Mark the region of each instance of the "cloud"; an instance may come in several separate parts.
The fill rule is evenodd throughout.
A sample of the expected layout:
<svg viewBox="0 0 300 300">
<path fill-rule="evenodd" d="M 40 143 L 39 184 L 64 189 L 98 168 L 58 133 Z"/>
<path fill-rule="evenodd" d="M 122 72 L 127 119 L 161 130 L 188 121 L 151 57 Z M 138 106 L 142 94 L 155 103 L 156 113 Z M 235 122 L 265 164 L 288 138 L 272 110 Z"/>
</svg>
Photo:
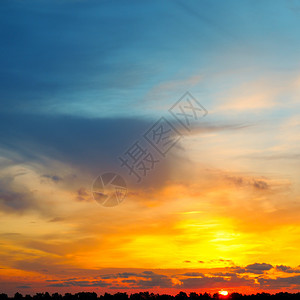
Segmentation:
<svg viewBox="0 0 300 300">
<path fill-rule="evenodd" d="M 259 278 L 257 279 L 259 283 L 262 288 L 273 289 L 291 288 L 296 289 L 298 290 L 300 287 L 300 275 L 296 275 L 298 276 L 287 277 L 281 278 L 283 277 L 279 277 L 275 279 L 267 278 Z"/>
<path fill-rule="evenodd" d="M 281 265 L 277 265 L 276 268 L 277 271 L 279 271 L 287 273 L 300 273 L 300 269 L 298 268 L 293 268 L 289 266 Z"/>
<path fill-rule="evenodd" d="M 121 281 L 124 283 L 136 283 L 136 280 L 130 279 L 125 279 Z"/>
<path fill-rule="evenodd" d="M 253 286 L 255 283 L 253 279 L 238 277 L 235 275 L 231 275 L 230 279 L 226 279 L 222 277 L 218 277 L 214 276 L 209 277 L 193 278 L 181 279 L 182 285 L 179 287 L 190 289 L 204 288 L 225 287 L 236 287 L 249 286 Z"/>
<path fill-rule="evenodd" d="M 145 121 L 137 119 L 91 119 L 67 116 L 47 116 L 16 114 L 10 115 L 2 113 L 1 118 L 2 129 L 0 129 L 2 137 L 0 146 L 11 151 L 16 151 L 22 155 L 25 161 L 32 161 L 39 160 L 41 155 L 46 155 L 54 159 L 61 160 L 67 163 L 88 167 L 92 169 L 108 166 L 105 162 L 112 163 L 113 159 L 117 160 L 118 155 L 125 151 L 129 143 L 135 139 L 150 125 L 150 121 Z"/>
<path fill-rule="evenodd" d="M 225 175 L 225 178 L 233 183 L 238 186 L 247 186 L 252 187 L 258 190 L 267 190 L 271 187 L 265 178 L 260 178 L 241 176 Z"/>
<path fill-rule="evenodd" d="M 131 288 L 141 288 L 145 289 L 149 288 L 158 287 L 164 288 L 168 287 L 172 287 L 173 285 L 171 278 L 169 276 L 161 274 L 158 274 L 152 271 L 144 271 L 140 273 L 130 272 L 125 272 L 121 273 L 102 276 L 101 275 L 102 280 L 103 278 L 108 279 L 115 278 L 113 279 L 120 278 L 132 278 L 130 279 L 122 280 L 122 282 L 127 283 L 129 283 Z"/>
<path fill-rule="evenodd" d="M 249 272 L 257 274 L 263 274 L 265 270 L 266 272 L 274 267 L 270 264 L 264 263 L 255 263 L 253 264 L 247 265 L 245 268 L 247 273 L 248 272 Z"/>
<path fill-rule="evenodd" d="M 182 274 L 183 276 L 192 277 L 201 277 L 205 276 L 201 273 L 197 272 L 189 272 Z"/>
<path fill-rule="evenodd" d="M 44 174 L 40 177 L 45 178 L 47 178 L 51 180 L 56 183 L 62 181 L 63 179 L 63 178 L 57 175 L 54 175 Z"/>
<path fill-rule="evenodd" d="M 0 113 L 0 135 L 3 137 L 0 142 L 0 149 L 5 150 L 6 157 L 12 161 L 29 165 L 41 173 L 41 177 L 71 188 L 74 184 L 74 180 L 84 180 L 88 176 L 94 178 L 105 171 L 120 173 L 132 185 L 136 186 L 136 177 L 129 175 L 129 171 L 126 167 L 122 167 L 119 157 L 123 157 L 125 153 L 134 142 L 139 141 L 141 146 L 147 151 L 152 153 L 159 162 L 142 182 L 142 186 L 160 187 L 172 177 L 183 177 L 182 173 L 187 171 L 188 160 L 185 156 L 185 150 L 180 143 L 171 149 L 166 158 L 161 157 L 141 136 L 153 125 L 155 120 L 136 118 L 91 118 L 60 115 L 45 115 L 14 113 Z M 77 200 L 81 201 L 90 199 L 86 192 L 86 187 L 82 186 L 77 193 Z M 206 123 L 202 130 L 222 130 L 225 125 L 210 128 Z M 65 174 L 70 168 L 77 174 L 72 176 Z M 49 169 L 53 169 L 53 173 L 49 173 Z"/>
<path fill-rule="evenodd" d="M 246 269 L 238 266 L 234 267 L 227 268 L 229 269 L 229 270 L 235 273 L 245 273 L 246 271 Z"/>
<path fill-rule="evenodd" d="M 127 272 L 121 272 L 123 273 L 109 274 L 101 275 L 100 278 L 104 279 L 121 278 L 139 277 L 148 277 L 147 273 L 143 273 Z"/>
<path fill-rule="evenodd" d="M 55 217 L 51 219 L 50 218 L 49 222 L 60 222 L 64 220 L 64 218 L 60 217 Z"/>
<path fill-rule="evenodd" d="M 97 176 L 105 171 L 109 171 L 121 173 L 134 183 L 136 182 L 136 178 L 128 175 L 129 171 L 126 167 L 121 168 L 121 163 L 119 159 L 135 141 L 139 140 L 142 147 L 148 151 L 153 152 L 153 148 L 144 141 L 142 136 L 153 124 L 153 120 L 144 120 L 137 118 L 121 118 L 91 119 L 78 117 L 64 116 L 47 116 L 16 114 L 2 114 L 0 117 L 0 133 L 3 138 L 0 142 L 0 148 L 5 149 L 10 159 L 15 160 L 15 152 L 23 163 L 27 164 L 44 166 L 46 169 L 53 166 L 48 164 L 47 159 L 56 161 L 73 168 L 79 172 L 78 176 L 82 177 L 87 174 L 93 177 Z M 166 159 L 159 157 L 159 163 L 153 171 L 142 184 L 158 186 L 163 185 L 164 181 L 168 179 L 174 166 L 172 162 L 172 158 L 176 157 L 176 167 L 180 166 L 180 158 L 182 151 L 179 147 L 173 147 L 172 152 Z M 55 175 L 43 174 L 41 178 L 48 178 L 56 182 L 62 181 L 62 175 Z M 84 198 L 84 191 L 80 190 L 78 195 L 80 199 Z M 158 179 L 157 171 L 160 175 Z M 59 172 L 58 168 L 55 172 Z M 65 172 L 62 168 L 61 172 Z"/>
<path fill-rule="evenodd" d="M 253 185 L 254 187 L 258 189 L 265 190 L 269 188 L 269 186 L 265 181 L 261 180 L 254 180 Z"/>
<path fill-rule="evenodd" d="M 133 289 L 137 289 L 139 288 L 144 289 L 161 287 L 162 288 L 172 287 L 173 285 L 172 280 L 169 276 L 156 273 L 152 271 L 144 271 L 139 273 L 131 272 L 125 272 L 113 274 L 98 276 L 103 280 L 75 280 L 71 279 L 52 283 L 47 286 L 52 287 L 68 287 L 72 286 L 91 287 L 106 287 L 115 288 L 116 286 L 120 288 L 127 288 L 128 286 Z M 117 283 L 116 281 L 112 282 L 111 279 L 122 279 L 122 280 Z M 131 278 L 129 279 L 124 279 L 125 278 Z"/>
<path fill-rule="evenodd" d="M 27 210 L 40 210 L 40 206 L 36 200 L 32 192 L 23 187 L 18 186 L 14 181 L 14 176 L 4 176 L 0 178 L 0 210 L 6 212 L 12 213 L 13 212 L 21 213 Z"/>
<path fill-rule="evenodd" d="M 137 280 L 135 284 L 135 288 L 139 288 L 146 289 L 155 287 L 164 288 L 169 288 L 173 286 L 172 279 L 165 275 L 155 274 L 154 272 L 151 276 L 147 277 L 149 279 L 147 280 Z"/>
<path fill-rule="evenodd" d="M 111 285 L 111 284 L 104 281 L 99 280 L 97 281 L 90 281 L 84 280 L 82 281 L 78 280 L 76 281 L 71 280 L 67 281 L 64 281 L 59 283 L 55 283 L 47 285 L 49 287 L 72 287 L 70 286 L 77 287 L 107 287 Z"/>
<path fill-rule="evenodd" d="M 237 274 L 233 272 L 215 272 L 214 269 L 209 270 L 205 268 L 205 276 L 203 272 L 197 272 L 175 273 L 179 270 L 160 270 L 160 273 L 150 270 L 141 271 L 140 269 L 135 269 L 137 272 L 120 272 L 108 274 L 97 275 L 97 273 L 106 271 L 104 270 L 71 269 L 62 268 L 63 272 L 55 272 L 65 277 L 68 274 L 76 274 L 76 277 L 71 275 L 70 278 L 45 280 L 46 287 L 105 287 L 111 289 L 145 289 L 162 288 L 185 289 L 199 289 L 203 288 L 207 289 L 216 288 L 239 288 L 246 287 L 256 289 L 261 289 L 270 290 L 286 288 L 291 289 L 299 289 L 300 283 L 300 276 L 282 277 L 273 278 L 274 273 L 271 278 L 266 275 L 257 277 L 249 276 L 245 274 Z M 266 265 L 256 263 L 251 265 L 255 269 L 269 269 Z M 245 267 L 245 273 L 249 273 Z M 224 271 L 229 268 L 223 268 Z"/>
<path fill-rule="evenodd" d="M 237 275 L 235 273 L 225 272 L 217 272 L 213 274 L 214 276 L 227 277 L 232 277 Z"/>
<path fill-rule="evenodd" d="M 80 201 L 91 201 L 92 199 L 91 200 L 91 195 L 87 189 L 83 187 L 81 187 L 77 192 L 77 200 Z"/>
</svg>

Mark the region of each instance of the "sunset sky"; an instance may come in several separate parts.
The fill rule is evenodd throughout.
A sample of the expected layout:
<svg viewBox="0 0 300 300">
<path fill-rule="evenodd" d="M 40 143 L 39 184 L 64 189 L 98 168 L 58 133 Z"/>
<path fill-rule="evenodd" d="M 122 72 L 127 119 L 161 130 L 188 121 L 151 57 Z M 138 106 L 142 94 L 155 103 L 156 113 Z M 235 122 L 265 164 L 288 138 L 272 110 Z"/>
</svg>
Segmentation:
<svg viewBox="0 0 300 300">
<path fill-rule="evenodd" d="M 89 291 L 104 293 L 148 291 L 176 294 L 180 291 L 213 292 L 223 289 L 245 293 L 264 291 L 300 291 L 300 33 L 300 0 L 232 0 L 168 1 L 2 0 L 0 6 L 0 167 L 0 291 L 12 295 L 17 291 L 23 294 Z M 128 188 L 126 198 L 117 206 L 105 207 L 96 202 L 92 193 L 94 179 L 105 172 L 115 172 L 123 177 Z M 140 182 L 121 164 L 120 159 L 137 140 L 160 161 Z M 180 134 L 180 140 L 164 155 L 159 154 L 144 138 L 145 133 L 162 117 Z M 203 107 L 199 117 L 188 131 L 169 110 L 185 94 Z"/>
</svg>

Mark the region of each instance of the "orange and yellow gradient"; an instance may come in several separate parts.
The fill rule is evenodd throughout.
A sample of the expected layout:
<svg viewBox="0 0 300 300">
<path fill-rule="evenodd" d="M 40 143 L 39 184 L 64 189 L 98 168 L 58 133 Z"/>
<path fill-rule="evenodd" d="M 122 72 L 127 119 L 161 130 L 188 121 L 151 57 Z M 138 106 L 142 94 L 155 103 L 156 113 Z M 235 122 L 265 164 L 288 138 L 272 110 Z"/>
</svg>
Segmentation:
<svg viewBox="0 0 300 300">
<path fill-rule="evenodd" d="M 35 292 L 43 290 L 75 292 L 84 289 L 98 292 L 119 290 L 123 291 L 149 290 L 160 292 L 176 293 L 180 290 L 217 292 L 226 287 L 220 294 L 225 296 L 226 291 L 252 292 L 257 291 L 298 290 L 297 282 L 300 271 L 298 267 L 298 250 L 300 246 L 299 193 L 299 179 L 294 162 L 273 159 L 265 160 L 257 156 L 264 157 L 269 150 L 255 149 L 255 140 L 262 148 L 261 133 L 255 128 L 243 128 L 234 133 L 202 133 L 186 138 L 186 147 L 189 151 L 187 165 L 193 160 L 193 168 L 188 167 L 177 176 L 175 164 L 173 178 L 155 190 L 136 188 L 130 192 L 124 203 L 113 208 L 101 208 L 92 198 L 89 189 L 85 190 L 84 199 L 78 201 L 77 194 L 62 184 L 40 179 L 38 171 L 22 165 L 23 173 L 15 178 L 15 185 L 25 185 L 39 201 L 39 213 L 33 210 L 22 214 L 1 214 L 1 264 L 0 272 L 3 291 L 10 293 L 17 290 Z M 290 135 L 284 139 L 298 139 L 292 132 L 298 124 L 291 119 L 278 126 Z M 272 146 L 274 152 L 279 152 L 283 146 L 288 154 L 288 145 L 281 142 Z M 15 167 L 4 170 L 7 174 L 17 172 Z M 255 157 L 249 154 L 250 144 Z M 240 142 L 245 134 L 248 140 Z"/>
</svg>

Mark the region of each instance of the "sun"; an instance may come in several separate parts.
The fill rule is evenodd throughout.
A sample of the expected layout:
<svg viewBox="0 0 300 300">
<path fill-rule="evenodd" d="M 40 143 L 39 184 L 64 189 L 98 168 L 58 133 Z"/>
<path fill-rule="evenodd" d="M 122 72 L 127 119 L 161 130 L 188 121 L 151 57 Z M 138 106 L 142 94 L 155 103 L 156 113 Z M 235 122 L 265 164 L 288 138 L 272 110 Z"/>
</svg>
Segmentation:
<svg viewBox="0 0 300 300">
<path fill-rule="evenodd" d="M 227 296 L 229 294 L 228 291 L 222 290 L 218 292 L 219 294 L 223 296 Z"/>
</svg>

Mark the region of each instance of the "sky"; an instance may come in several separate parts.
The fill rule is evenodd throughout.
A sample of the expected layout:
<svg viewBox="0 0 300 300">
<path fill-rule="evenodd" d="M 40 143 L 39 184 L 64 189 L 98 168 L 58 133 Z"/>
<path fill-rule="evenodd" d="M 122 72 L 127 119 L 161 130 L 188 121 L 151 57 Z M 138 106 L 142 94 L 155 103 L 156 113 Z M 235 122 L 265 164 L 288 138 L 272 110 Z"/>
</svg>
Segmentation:
<svg viewBox="0 0 300 300">
<path fill-rule="evenodd" d="M 0 280 L 0 291 L 12 295 L 17 291 L 23 294 L 89 291 L 104 293 L 147 291 L 176 294 L 180 291 L 213 292 L 223 289 L 245 293 L 286 291 L 295 292 L 300 290 L 300 218 L 299 140 L 300 120 L 300 0 L 230 0 L 172 1 L 2 0 L 0 6 Z M 108 173 L 119 174 L 126 184 L 126 194 L 120 204 L 110 207 L 100 204 L 94 192 L 99 192 L 99 176 Z M 135 174 L 123 162 L 134 145 L 142 148 L 148 169 L 135 168 Z M 163 129 L 167 126 L 170 136 L 156 144 L 149 142 L 153 128 Z M 177 113 L 181 106 L 190 116 Z M 194 110 L 186 107 L 187 103 L 193 104 Z"/>
</svg>

